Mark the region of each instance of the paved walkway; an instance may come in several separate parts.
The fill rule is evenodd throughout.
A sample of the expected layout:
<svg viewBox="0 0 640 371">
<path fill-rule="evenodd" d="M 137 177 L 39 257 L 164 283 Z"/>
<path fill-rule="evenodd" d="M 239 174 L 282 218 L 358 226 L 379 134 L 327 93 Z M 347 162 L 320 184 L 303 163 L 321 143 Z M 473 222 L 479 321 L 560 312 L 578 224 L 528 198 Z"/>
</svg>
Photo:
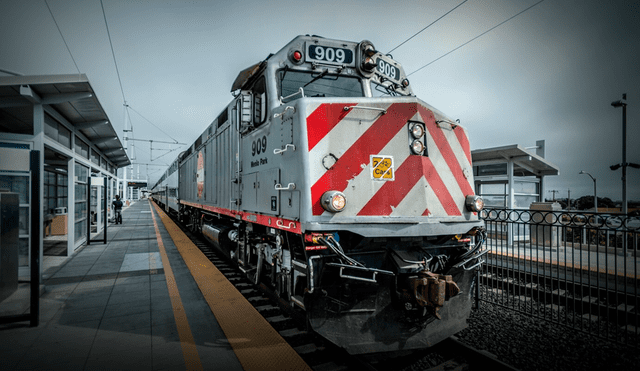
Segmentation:
<svg viewBox="0 0 640 371">
<path fill-rule="evenodd" d="M 27 322 L 0 325 L 0 370 L 159 370 L 192 369 L 241 370 L 241 365 L 162 223 L 157 223 L 171 269 L 164 266 L 148 201 L 140 201 L 123 210 L 123 225 L 110 225 L 108 229 L 108 243 L 95 242 L 78 250 L 70 257 L 46 257 L 43 262 L 43 293 L 40 298 L 39 326 L 31 328 Z M 0 303 L 0 316 L 15 308 L 21 293 L 28 303 L 28 284 L 23 284 L 15 296 Z M 176 318 L 186 316 L 193 340 L 185 340 L 179 333 Z M 178 291 L 184 308 L 182 313 L 175 313 L 169 294 Z M 176 288 L 168 287 L 166 271 L 172 271 Z M 189 353 L 189 345 L 198 352 L 199 363 Z"/>
</svg>

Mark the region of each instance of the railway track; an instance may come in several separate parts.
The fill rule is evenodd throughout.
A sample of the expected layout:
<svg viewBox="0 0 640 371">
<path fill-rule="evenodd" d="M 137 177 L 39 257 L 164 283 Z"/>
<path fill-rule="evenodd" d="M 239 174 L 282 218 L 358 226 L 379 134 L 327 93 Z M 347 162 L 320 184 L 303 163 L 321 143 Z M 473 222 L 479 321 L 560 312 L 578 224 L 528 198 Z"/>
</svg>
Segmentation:
<svg viewBox="0 0 640 371">
<path fill-rule="evenodd" d="M 360 370 L 370 371 L 401 370 L 480 370 L 488 367 L 494 370 L 515 370 L 490 354 L 465 345 L 452 337 L 433 347 L 424 350 L 370 354 L 358 356 L 352 355 L 330 343 L 306 328 L 305 314 L 287 304 L 274 290 L 263 283 L 256 285 L 247 278 L 244 273 L 200 236 L 190 231 L 175 219 L 173 220 L 191 240 L 216 267 L 291 346 L 314 371 L 337 371 Z"/>
</svg>

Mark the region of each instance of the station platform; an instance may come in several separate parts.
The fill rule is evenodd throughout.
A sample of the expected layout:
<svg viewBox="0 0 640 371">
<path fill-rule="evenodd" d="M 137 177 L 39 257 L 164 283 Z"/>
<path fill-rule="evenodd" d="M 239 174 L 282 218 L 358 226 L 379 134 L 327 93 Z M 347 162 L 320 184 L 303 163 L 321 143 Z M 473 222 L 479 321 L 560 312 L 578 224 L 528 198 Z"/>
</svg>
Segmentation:
<svg viewBox="0 0 640 371">
<path fill-rule="evenodd" d="M 30 328 L 28 322 L 0 325 L 0 370 L 293 370 L 310 369 L 295 352 L 195 246 L 191 244 L 171 221 L 148 200 L 140 200 L 123 210 L 123 224 L 109 224 L 106 244 L 95 242 L 80 248 L 71 257 L 47 259 L 43 262 L 43 286 L 41 290 L 39 326 Z"/>
</svg>

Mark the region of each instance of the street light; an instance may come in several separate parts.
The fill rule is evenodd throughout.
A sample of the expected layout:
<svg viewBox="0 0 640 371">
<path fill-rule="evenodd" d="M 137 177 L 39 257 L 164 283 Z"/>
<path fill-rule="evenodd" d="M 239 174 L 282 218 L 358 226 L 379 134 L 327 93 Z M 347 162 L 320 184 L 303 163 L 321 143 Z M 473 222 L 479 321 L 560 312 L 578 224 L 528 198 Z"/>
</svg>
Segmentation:
<svg viewBox="0 0 640 371">
<path fill-rule="evenodd" d="M 626 100 L 626 93 L 622 95 L 622 100 L 615 101 L 610 104 L 615 108 L 622 107 L 622 163 L 620 164 L 622 168 L 622 214 L 626 217 L 627 211 L 626 186 L 626 170 L 627 166 L 626 155 L 626 109 L 627 105 Z M 612 165 L 612 170 L 614 170 L 613 167 Z"/>
<path fill-rule="evenodd" d="M 589 176 L 593 180 L 594 186 L 594 203 L 595 211 L 596 215 L 598 211 L 598 206 L 597 202 L 598 202 L 597 198 L 597 194 L 596 179 L 590 173 L 582 171 L 580 171 L 579 174 L 585 174 Z"/>
</svg>

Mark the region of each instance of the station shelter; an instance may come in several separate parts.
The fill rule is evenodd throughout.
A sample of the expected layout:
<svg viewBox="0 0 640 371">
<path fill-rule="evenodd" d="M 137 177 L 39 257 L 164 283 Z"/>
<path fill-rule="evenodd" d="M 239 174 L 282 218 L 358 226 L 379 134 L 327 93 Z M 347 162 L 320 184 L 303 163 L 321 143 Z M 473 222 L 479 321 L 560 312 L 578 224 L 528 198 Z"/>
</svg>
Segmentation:
<svg viewBox="0 0 640 371">
<path fill-rule="evenodd" d="M 535 148 L 524 148 L 518 144 L 484 149 L 471 150 L 476 194 L 482 196 L 487 207 L 514 209 L 528 209 L 532 203 L 544 201 L 545 185 L 544 180 L 545 176 L 559 175 L 559 168 L 544 158 L 544 141 L 537 141 Z M 534 154 L 530 149 L 536 149 Z"/>
<path fill-rule="evenodd" d="M 538 140 L 535 147 L 525 148 L 517 144 L 499 147 L 471 150 L 475 184 L 475 192 L 482 197 L 485 202 L 485 208 L 490 209 L 523 210 L 536 209 L 550 211 L 556 205 L 544 205 L 545 183 L 545 176 L 554 176 L 559 174 L 559 168 L 544 158 L 545 148 L 544 140 Z M 529 240 L 531 231 L 528 227 L 514 230 L 511 224 L 487 226 L 498 230 L 488 230 L 490 236 L 502 236 L 510 246 L 516 240 Z M 535 149 L 535 153 L 530 150 Z"/>
<path fill-rule="evenodd" d="M 11 76 L 0 77 L 0 192 L 10 192 L 19 194 L 19 261 L 20 275 L 29 270 L 32 242 L 38 242 L 41 259 L 46 240 L 56 239 L 59 255 L 68 256 L 104 229 L 106 222 L 103 209 L 118 192 L 117 169 L 126 166 L 131 163 L 117 135 L 85 74 L 71 74 L 69 75 Z M 25 151 L 37 155 L 35 169 L 28 170 L 16 168 L 14 159 L 21 157 Z M 34 236 L 30 233 L 33 220 L 41 222 L 40 235 Z M 34 200 L 41 206 L 35 212 L 31 205 Z M 39 184 L 32 184 L 32 179 L 37 179 Z"/>
</svg>

